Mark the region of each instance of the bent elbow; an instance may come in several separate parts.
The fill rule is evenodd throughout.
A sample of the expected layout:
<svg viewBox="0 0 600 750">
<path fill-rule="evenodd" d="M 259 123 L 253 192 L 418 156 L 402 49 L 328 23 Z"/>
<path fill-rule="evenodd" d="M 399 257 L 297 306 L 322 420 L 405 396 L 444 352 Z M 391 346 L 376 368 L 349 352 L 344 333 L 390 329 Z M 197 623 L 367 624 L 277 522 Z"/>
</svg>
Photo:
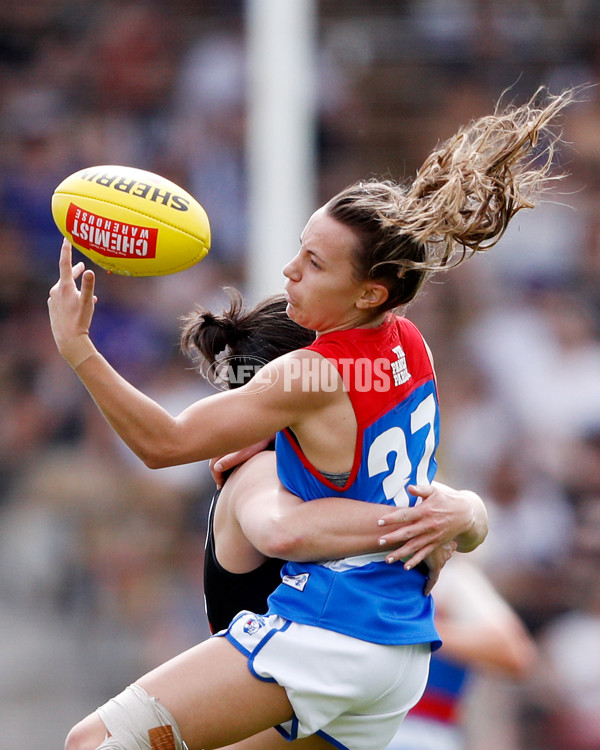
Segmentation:
<svg viewBox="0 0 600 750">
<path fill-rule="evenodd" d="M 141 459 L 145 466 L 150 469 L 160 469 L 172 465 L 163 451 L 147 448 L 136 452 L 137 456 Z"/>
<path fill-rule="evenodd" d="M 286 560 L 297 560 L 298 551 L 301 543 L 301 539 L 298 534 L 294 533 L 287 524 L 283 523 L 281 519 L 277 518 L 271 518 L 264 528 L 265 532 L 261 544 L 260 551 L 268 557 L 276 558 Z"/>
<path fill-rule="evenodd" d="M 508 622 L 498 623 L 500 629 L 497 636 L 498 640 L 497 663 L 504 677 L 517 681 L 522 681 L 526 679 L 532 674 L 538 659 L 538 650 L 537 645 L 529 633 L 521 623 L 516 621 L 512 623 Z"/>
<path fill-rule="evenodd" d="M 175 440 L 167 440 L 163 437 L 162 439 L 150 439 L 141 444 L 137 447 L 136 454 L 149 469 L 160 469 L 184 464 L 192 460 L 187 454 L 184 446 Z"/>
<path fill-rule="evenodd" d="M 292 547 L 286 537 L 278 535 L 266 534 L 265 535 L 260 545 L 260 551 L 268 557 L 286 560 L 290 560 L 290 554 Z"/>
<path fill-rule="evenodd" d="M 154 456 L 142 456 L 141 458 L 143 462 L 146 467 L 153 470 L 158 469 L 165 468 L 166 464 L 160 460 L 160 457 Z"/>
<path fill-rule="evenodd" d="M 538 658 L 538 653 L 537 648 L 534 642 L 526 639 L 515 649 L 515 653 L 513 659 L 512 668 L 513 678 L 516 680 L 524 680 L 530 676 L 534 668 Z"/>
</svg>

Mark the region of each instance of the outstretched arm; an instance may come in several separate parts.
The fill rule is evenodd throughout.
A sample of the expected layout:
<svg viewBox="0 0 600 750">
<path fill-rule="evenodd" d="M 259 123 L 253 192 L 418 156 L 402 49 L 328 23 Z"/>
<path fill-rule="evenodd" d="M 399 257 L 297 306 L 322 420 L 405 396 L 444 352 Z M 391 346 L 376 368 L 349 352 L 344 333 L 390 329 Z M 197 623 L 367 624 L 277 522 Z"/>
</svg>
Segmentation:
<svg viewBox="0 0 600 750">
<path fill-rule="evenodd" d="M 61 248 L 59 281 L 51 289 L 48 303 L 52 330 L 58 350 L 73 368 L 111 426 L 136 455 L 151 469 L 208 459 L 251 445 L 304 418 L 311 410 L 318 411 L 332 397 L 324 391 L 302 392 L 300 380 L 294 381 L 291 390 L 284 388 L 284 378 L 279 376 L 289 360 L 271 362 L 263 368 L 263 378 L 271 378 L 273 386 L 266 388 L 252 381 L 237 389 L 216 394 L 200 399 L 176 416 L 171 415 L 157 403 L 130 384 L 101 356 L 90 339 L 89 330 L 94 310 L 94 273 L 81 263 L 72 266 L 70 243 L 65 240 Z"/>
</svg>

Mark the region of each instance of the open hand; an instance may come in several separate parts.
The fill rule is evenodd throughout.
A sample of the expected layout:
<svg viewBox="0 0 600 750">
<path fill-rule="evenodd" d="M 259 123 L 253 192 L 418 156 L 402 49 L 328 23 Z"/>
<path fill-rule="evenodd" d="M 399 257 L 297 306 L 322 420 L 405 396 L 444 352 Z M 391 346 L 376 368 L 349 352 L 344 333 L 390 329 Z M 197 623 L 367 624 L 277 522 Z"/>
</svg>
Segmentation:
<svg viewBox="0 0 600 750">
<path fill-rule="evenodd" d="M 424 501 L 412 507 L 394 509 L 379 520 L 379 526 L 395 526 L 393 530 L 381 537 L 380 546 L 389 548 L 388 562 L 403 560 L 406 568 L 410 569 L 434 554 L 437 549 L 449 543 L 456 549 L 456 538 L 468 528 L 472 522 L 472 507 L 465 492 L 457 491 L 438 483 L 427 485 L 409 486 L 408 491 Z M 433 569 L 448 553 L 447 549 L 434 558 Z"/>
<path fill-rule="evenodd" d="M 89 339 L 89 330 L 97 299 L 94 294 L 95 278 L 94 271 L 86 270 L 83 261 L 72 266 L 72 253 L 71 244 L 65 239 L 62 244 L 59 263 L 59 280 L 50 290 L 48 305 L 52 332 L 58 349 L 74 369 L 88 356 L 95 351 Z M 81 276 L 81 290 L 77 289 L 76 281 Z"/>
</svg>

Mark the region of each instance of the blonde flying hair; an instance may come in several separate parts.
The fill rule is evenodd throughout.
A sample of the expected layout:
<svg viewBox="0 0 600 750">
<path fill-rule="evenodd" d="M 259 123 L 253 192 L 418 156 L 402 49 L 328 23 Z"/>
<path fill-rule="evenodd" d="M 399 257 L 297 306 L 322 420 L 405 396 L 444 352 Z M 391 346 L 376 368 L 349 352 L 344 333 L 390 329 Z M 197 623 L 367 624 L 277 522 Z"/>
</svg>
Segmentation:
<svg viewBox="0 0 600 750">
<path fill-rule="evenodd" d="M 430 273 L 454 267 L 473 254 L 487 250 L 499 241 L 515 213 L 525 208 L 531 208 L 550 182 L 563 176 L 550 174 L 556 147 L 562 136 L 554 127 L 556 117 L 568 104 L 576 99 L 580 86 L 554 96 L 540 88 L 528 102 L 520 106 L 496 107 L 494 114 L 482 117 L 461 128 L 455 135 L 436 147 L 421 166 L 411 184 L 402 185 L 386 180 L 373 179 L 359 182 L 343 190 L 327 203 L 327 213 L 355 230 L 360 240 L 358 249 L 353 258 L 357 279 L 377 279 L 388 288 L 389 296 L 382 309 L 390 309 L 407 304 L 414 298 Z"/>
</svg>

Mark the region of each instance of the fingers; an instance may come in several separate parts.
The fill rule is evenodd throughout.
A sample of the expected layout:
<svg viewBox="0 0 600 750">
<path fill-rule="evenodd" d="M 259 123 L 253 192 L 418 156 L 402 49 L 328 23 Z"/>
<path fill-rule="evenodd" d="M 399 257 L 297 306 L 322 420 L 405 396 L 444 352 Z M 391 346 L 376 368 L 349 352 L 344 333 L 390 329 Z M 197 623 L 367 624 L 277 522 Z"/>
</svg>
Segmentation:
<svg viewBox="0 0 600 750">
<path fill-rule="evenodd" d="M 426 541 L 432 541 L 432 535 L 436 532 L 427 521 L 421 517 L 421 512 L 416 508 L 402 508 L 388 514 L 378 521 L 378 525 L 389 527 L 389 531 L 380 537 L 379 542 L 380 546 L 390 546 L 394 545 L 401 548 L 405 555 L 412 554 Z"/>
<path fill-rule="evenodd" d="M 224 477 L 225 471 L 223 470 L 220 462 L 222 458 L 212 458 L 209 463 L 209 468 L 217 489 L 221 489 L 224 481 Z"/>
<path fill-rule="evenodd" d="M 425 584 L 423 592 L 426 596 L 430 594 L 440 575 L 442 569 L 451 558 L 457 547 L 456 543 L 453 542 L 438 546 L 426 560 L 429 571 L 428 579 Z"/>
<path fill-rule="evenodd" d="M 403 508 L 401 509 L 397 509 L 388 513 L 379 520 L 377 525 L 381 526 L 396 525 L 409 523 L 415 520 L 412 508 Z"/>
<path fill-rule="evenodd" d="M 417 497 L 424 499 L 428 498 L 433 493 L 434 489 L 433 485 L 430 484 L 426 485 L 409 485 L 406 490 L 411 494 Z"/>
<path fill-rule="evenodd" d="M 59 278 L 60 282 L 69 282 L 73 279 L 72 264 L 72 250 L 71 243 L 65 238 L 62 243 L 59 260 Z"/>
<path fill-rule="evenodd" d="M 425 556 L 430 553 L 432 549 L 447 542 L 445 535 L 425 524 L 415 524 L 395 530 L 379 538 L 379 545 L 383 548 L 395 548 L 394 554 L 396 559 L 412 557 L 419 555 L 419 561 Z M 421 554 L 423 550 L 427 550 L 424 555 Z"/>
<path fill-rule="evenodd" d="M 404 524 L 414 523 L 422 519 L 429 509 L 422 503 L 419 503 L 410 507 L 396 508 L 385 515 L 377 522 L 380 526 Z M 424 499 L 432 494 L 430 486 L 408 487 L 411 493 Z"/>
<path fill-rule="evenodd" d="M 94 296 L 95 278 L 94 272 L 90 270 L 86 270 L 83 274 L 81 285 L 81 301 L 83 305 L 93 305 L 96 301 L 96 297 Z M 79 264 L 83 267 L 83 263 Z M 76 278 L 75 274 L 73 278 Z"/>
<path fill-rule="evenodd" d="M 424 586 L 423 591 L 424 596 L 429 596 L 433 588 L 437 582 L 440 574 L 440 570 L 432 570 L 429 574 Z"/>
<path fill-rule="evenodd" d="M 397 510 L 384 516 L 378 520 L 378 526 L 390 528 L 382 537 L 394 542 L 402 542 L 423 532 L 431 531 L 435 528 L 419 509 L 415 507 Z"/>
<path fill-rule="evenodd" d="M 65 238 L 62 243 L 59 259 L 59 280 L 68 282 L 72 279 L 77 279 L 85 270 L 85 264 L 81 261 L 72 266 L 72 244 Z"/>
<path fill-rule="evenodd" d="M 211 460 L 209 465 L 212 476 L 216 484 L 217 489 L 221 489 L 227 472 L 235 468 L 266 448 L 269 444 L 270 440 L 263 440 L 256 444 Z"/>
<path fill-rule="evenodd" d="M 433 528 L 425 522 L 403 526 L 379 538 L 379 547 L 386 548 L 396 547 L 388 555 L 392 562 L 402 559 L 410 559 L 412 568 L 420 562 L 435 549 L 441 545 L 448 543 L 444 535 L 439 529 Z"/>
<path fill-rule="evenodd" d="M 266 439 L 257 443 L 221 457 L 215 460 L 214 465 L 211 467 L 214 472 L 225 472 L 239 465 L 268 447 L 270 440 Z"/>
<path fill-rule="evenodd" d="M 70 283 L 70 282 L 78 279 L 85 271 L 85 264 L 81 261 L 72 266 L 72 244 L 65 238 L 62 243 L 59 261 L 59 283 Z"/>
<path fill-rule="evenodd" d="M 84 262 L 80 261 L 72 266 L 72 244 L 65 238 L 62 243 L 59 260 L 59 281 L 51 288 L 51 294 L 62 284 L 71 284 L 81 276 L 81 303 L 84 305 L 95 304 L 98 300 L 94 294 L 95 284 L 95 273 L 91 270 L 86 270 Z"/>
<path fill-rule="evenodd" d="M 210 464 L 211 468 L 214 472 L 224 472 L 231 468 L 235 467 L 240 461 L 239 455 L 236 455 L 235 453 L 231 453 L 216 459 L 211 460 Z"/>
<path fill-rule="evenodd" d="M 397 509 L 384 516 L 379 522 L 380 526 L 414 522 L 418 520 L 427 512 L 427 508 L 421 503 L 417 502 L 417 504 L 407 508 Z M 436 489 L 434 485 L 429 484 L 427 485 L 409 485 L 406 490 L 412 495 L 423 500 L 432 496 Z"/>
<path fill-rule="evenodd" d="M 85 264 L 81 261 L 72 267 L 71 272 L 72 277 L 74 280 L 78 278 L 85 270 Z"/>
<path fill-rule="evenodd" d="M 417 565 L 425 559 L 436 547 L 436 543 L 429 540 L 416 538 L 409 541 L 386 554 L 386 562 L 391 563 L 396 562 L 401 560 L 405 561 L 405 568 L 409 570 Z"/>
<path fill-rule="evenodd" d="M 379 537 L 379 545 L 382 547 L 396 545 L 398 548 L 401 544 L 408 546 L 412 544 L 416 549 L 423 540 L 430 541 L 435 541 L 435 536 L 431 529 L 421 523 L 420 525 L 400 526 L 401 527 Z"/>
<path fill-rule="evenodd" d="M 409 559 L 405 562 L 404 566 L 407 571 L 415 567 L 420 563 L 424 561 L 435 549 L 435 544 L 432 543 L 422 547 L 410 555 Z M 406 555 L 403 555 L 404 558 Z"/>
</svg>

